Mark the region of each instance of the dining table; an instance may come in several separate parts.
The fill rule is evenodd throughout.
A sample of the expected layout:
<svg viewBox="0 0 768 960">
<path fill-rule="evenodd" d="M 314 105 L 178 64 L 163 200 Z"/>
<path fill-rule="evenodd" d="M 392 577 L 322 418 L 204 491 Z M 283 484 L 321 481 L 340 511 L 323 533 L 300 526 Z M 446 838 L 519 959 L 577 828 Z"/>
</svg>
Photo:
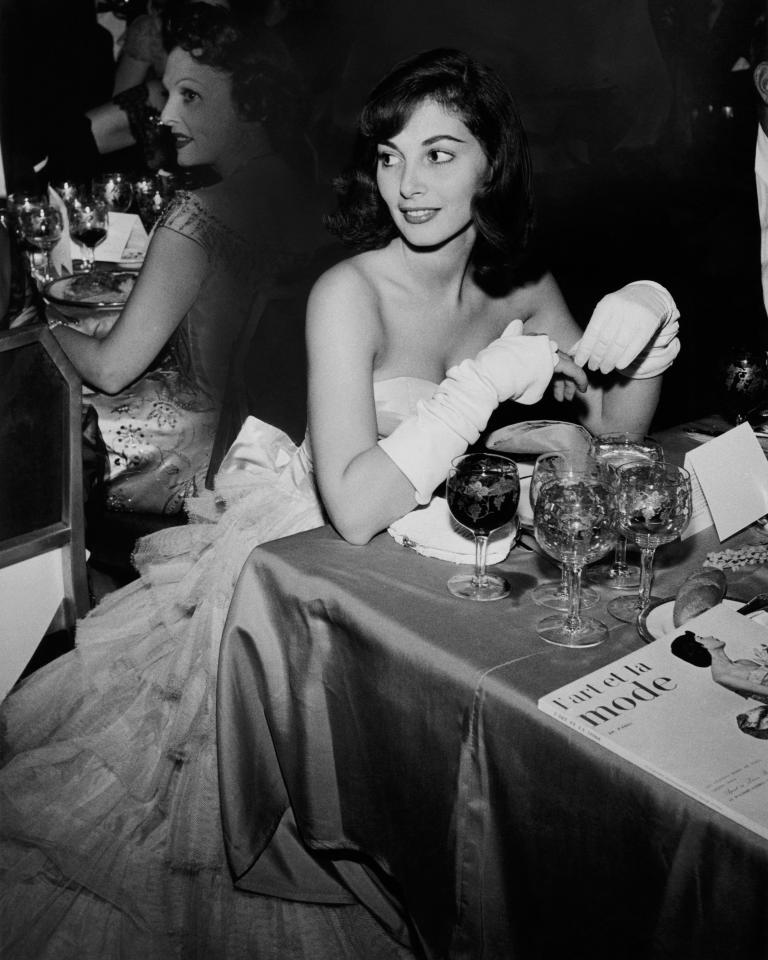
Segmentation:
<svg viewBox="0 0 768 960">
<path fill-rule="evenodd" d="M 453 597 L 445 587 L 454 565 L 419 554 L 384 532 L 364 546 L 350 545 L 328 525 L 256 547 L 241 571 L 222 638 L 217 697 L 220 799 L 225 845 L 234 883 L 244 891 L 325 902 L 362 901 L 395 937 L 428 960 L 547 960 L 551 958 L 747 958 L 768 957 L 768 842 L 752 831 L 540 711 L 538 698 L 644 646 L 637 626 L 612 619 L 605 606 L 616 591 L 596 583 L 601 603 L 589 611 L 610 626 L 608 641 L 591 648 L 566 648 L 543 642 L 534 625 L 548 611 L 532 601 L 532 588 L 559 572 L 526 528 L 498 569 L 513 585 L 509 598 L 482 604 Z M 657 550 L 653 594 L 669 599 L 712 551 L 768 543 L 764 528 L 753 524 L 721 545 L 712 526 Z M 676 462 L 722 423 L 714 416 L 691 428 L 676 427 L 659 434 L 667 458 Z M 767 565 L 755 563 L 726 571 L 729 597 L 746 600 L 768 588 Z"/>
</svg>

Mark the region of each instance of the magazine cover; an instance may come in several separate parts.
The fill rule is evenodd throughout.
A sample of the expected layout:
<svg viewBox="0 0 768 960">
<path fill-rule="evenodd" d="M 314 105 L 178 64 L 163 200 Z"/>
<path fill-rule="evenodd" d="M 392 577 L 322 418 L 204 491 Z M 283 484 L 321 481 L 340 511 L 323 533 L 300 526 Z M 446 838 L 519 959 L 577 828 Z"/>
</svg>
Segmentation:
<svg viewBox="0 0 768 960">
<path fill-rule="evenodd" d="M 768 632 L 765 613 L 754 619 L 742 616 L 731 607 L 718 605 L 643 648 L 541 698 L 537 706 L 546 713 L 605 746 L 768 839 Z"/>
</svg>

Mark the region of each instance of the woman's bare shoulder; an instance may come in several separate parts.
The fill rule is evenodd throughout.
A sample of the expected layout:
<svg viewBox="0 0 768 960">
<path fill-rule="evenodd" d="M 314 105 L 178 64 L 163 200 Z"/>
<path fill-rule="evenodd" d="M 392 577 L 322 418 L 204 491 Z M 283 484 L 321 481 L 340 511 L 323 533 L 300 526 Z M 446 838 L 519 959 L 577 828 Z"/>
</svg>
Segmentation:
<svg viewBox="0 0 768 960">
<path fill-rule="evenodd" d="M 337 304 L 347 303 L 373 306 L 378 302 L 380 285 L 378 277 L 376 251 L 371 251 L 352 256 L 334 265 L 324 272 L 314 284 L 311 295 L 311 300 L 320 306 L 330 300 Z"/>
<path fill-rule="evenodd" d="M 364 253 L 338 263 L 322 274 L 315 284 L 310 294 L 307 310 L 307 333 L 310 343 L 335 343 L 343 345 L 345 353 L 350 356 L 357 351 L 374 353 L 381 341 L 383 328 L 380 291 L 376 281 L 376 273 L 370 269 L 370 256 Z"/>
</svg>

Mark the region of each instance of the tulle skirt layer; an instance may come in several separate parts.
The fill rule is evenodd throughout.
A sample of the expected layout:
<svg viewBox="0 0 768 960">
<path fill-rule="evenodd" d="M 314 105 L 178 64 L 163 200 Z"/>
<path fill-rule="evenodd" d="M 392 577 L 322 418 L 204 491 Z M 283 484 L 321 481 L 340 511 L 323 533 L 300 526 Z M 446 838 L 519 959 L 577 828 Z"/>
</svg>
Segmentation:
<svg viewBox="0 0 768 960">
<path fill-rule="evenodd" d="M 217 495 L 196 502 L 198 521 L 151 536 L 140 543 L 135 559 L 142 578 L 108 597 L 78 625 L 76 649 L 33 674 L 4 702 L 1 713 L 3 762 L 0 778 L 0 941 L 4 960 L 83 960 L 113 958 L 136 960 L 273 958 L 282 960 L 409 957 L 359 905 L 329 906 L 286 901 L 235 891 L 227 868 L 219 817 L 215 719 L 216 667 L 225 616 L 239 571 L 254 545 L 321 524 L 323 520 L 311 478 L 292 460 L 285 469 L 238 471 L 220 483 Z"/>
</svg>

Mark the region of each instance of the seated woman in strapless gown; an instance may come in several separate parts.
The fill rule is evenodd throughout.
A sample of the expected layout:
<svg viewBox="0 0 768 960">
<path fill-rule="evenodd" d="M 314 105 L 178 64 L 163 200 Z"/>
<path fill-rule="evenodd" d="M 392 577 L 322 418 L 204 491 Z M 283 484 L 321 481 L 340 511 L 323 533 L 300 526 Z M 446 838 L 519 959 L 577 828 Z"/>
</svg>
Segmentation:
<svg viewBox="0 0 768 960">
<path fill-rule="evenodd" d="M 287 147 L 300 110 L 299 90 L 279 44 L 262 33 L 250 45 L 240 46 L 222 8 L 200 3 L 185 20 L 179 20 L 164 78 L 169 97 L 161 117 L 174 136 L 181 167 L 208 165 L 222 178 L 216 185 L 191 192 L 179 192 L 153 232 L 144 264 L 120 317 L 105 338 L 89 337 L 68 326 L 57 326 L 54 333 L 85 381 L 99 392 L 88 399 L 97 412 L 108 453 L 107 506 L 111 509 L 171 514 L 180 510 L 185 499 L 203 486 L 234 345 L 247 319 L 257 293 L 302 266 L 322 239 L 308 189 L 277 151 Z"/>
<path fill-rule="evenodd" d="M 647 431 L 658 401 L 662 374 L 678 354 L 678 312 L 668 291 L 651 281 L 635 282 L 601 299 L 583 332 L 573 319 L 552 275 L 527 258 L 533 215 L 531 173 L 524 131 L 510 94 L 498 76 L 458 51 L 438 50 L 418 56 L 394 69 L 371 94 L 362 112 L 354 163 L 340 183 L 342 205 L 331 223 L 337 234 L 364 251 L 328 271 L 314 287 L 308 308 L 310 426 L 321 495 L 334 525 L 350 542 L 363 543 L 419 503 L 426 503 L 446 476 L 451 461 L 479 439 L 496 407 L 508 400 L 530 405 L 541 399 L 554 374 L 554 396 L 569 406 L 569 415 L 596 433 Z M 377 381 L 405 375 L 435 383 L 434 394 L 385 440 L 377 439 L 372 392 Z"/>
<path fill-rule="evenodd" d="M 311 858 L 288 882 L 310 903 L 253 895 L 234 889 L 226 864 L 219 816 L 215 716 L 217 657 L 227 610 L 241 566 L 255 545 L 324 523 L 326 514 L 316 492 L 313 459 L 326 510 L 344 538 L 361 544 L 424 501 L 445 477 L 449 462 L 480 434 L 485 419 L 502 399 L 533 403 L 553 381 L 564 401 L 581 403 L 589 426 L 648 424 L 662 371 L 676 353 L 672 299 L 653 285 L 613 294 L 600 304 L 581 340 L 551 277 L 492 296 L 482 277 L 512 271 L 512 259 L 524 249 L 529 208 L 525 138 L 510 96 L 494 75 L 459 52 L 435 51 L 401 67 L 383 81 L 362 114 L 362 158 L 342 197 L 343 231 L 369 248 L 318 280 L 309 303 L 310 439 L 297 448 L 269 424 L 249 418 L 217 475 L 215 489 L 186 501 L 195 522 L 141 540 L 136 556 L 142 578 L 110 596 L 78 625 L 76 649 L 34 674 L 9 697 L 0 712 L 5 766 L 0 773 L 0 936 L 6 960 L 119 956 L 144 960 L 251 957 L 373 960 L 413 956 L 406 929 L 378 925 L 331 868 Z M 600 380 L 617 366 L 624 372 L 606 387 Z M 551 333 L 575 355 L 556 351 Z M 350 183 L 367 193 L 362 204 Z"/>
</svg>

